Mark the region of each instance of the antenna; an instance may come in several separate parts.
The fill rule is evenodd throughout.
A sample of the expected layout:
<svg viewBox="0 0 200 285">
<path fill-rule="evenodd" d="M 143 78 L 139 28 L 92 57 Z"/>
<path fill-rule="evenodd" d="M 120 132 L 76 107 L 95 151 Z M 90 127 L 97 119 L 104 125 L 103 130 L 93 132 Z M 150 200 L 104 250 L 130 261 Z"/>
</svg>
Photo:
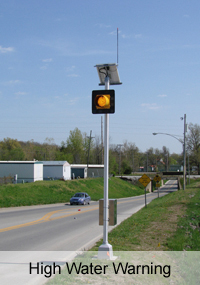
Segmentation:
<svg viewBox="0 0 200 285">
<path fill-rule="evenodd" d="M 118 27 L 117 29 L 117 66 L 118 64 Z"/>
</svg>

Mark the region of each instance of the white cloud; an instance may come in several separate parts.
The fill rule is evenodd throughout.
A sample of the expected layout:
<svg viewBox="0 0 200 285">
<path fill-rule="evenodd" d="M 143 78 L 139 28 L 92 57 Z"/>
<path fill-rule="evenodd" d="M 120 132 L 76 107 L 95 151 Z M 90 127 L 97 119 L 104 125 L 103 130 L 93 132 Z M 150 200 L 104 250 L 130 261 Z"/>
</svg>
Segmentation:
<svg viewBox="0 0 200 285">
<path fill-rule="evenodd" d="M 157 96 L 163 98 L 166 97 L 168 96 L 166 94 L 161 94 Z"/>
<path fill-rule="evenodd" d="M 48 64 L 52 62 L 54 60 L 51 58 L 45 58 L 47 59 L 43 59 L 42 62 L 44 62 L 45 65 L 41 66 L 40 69 L 42 70 L 46 70 L 48 68 Z"/>
<path fill-rule="evenodd" d="M 72 67 L 67 67 L 65 68 L 66 72 L 70 73 L 74 72 L 74 71 L 76 67 L 74 66 L 70 66 Z"/>
<path fill-rule="evenodd" d="M 53 42 L 41 40 L 37 42 L 40 46 L 47 47 L 55 50 L 60 53 L 64 56 L 76 56 L 80 57 L 85 56 L 98 55 L 111 54 L 113 53 L 107 50 L 80 50 L 79 47 L 77 48 L 74 47 L 74 44 L 71 44 L 66 41 L 61 40 L 51 41 Z"/>
<path fill-rule="evenodd" d="M 19 80 L 12 80 L 4 82 L 2 84 L 7 86 L 8 85 L 13 85 L 23 83 Z"/>
<path fill-rule="evenodd" d="M 72 65 L 71 67 L 67 67 L 65 68 L 67 75 L 65 76 L 70 77 L 75 77 L 73 78 L 78 77 L 80 76 L 77 74 L 75 68 L 76 70 L 76 66 Z"/>
<path fill-rule="evenodd" d="M 49 58 L 41 60 L 46 63 L 48 63 L 52 62 L 52 58 Z"/>
<path fill-rule="evenodd" d="M 135 34 L 134 37 L 135 39 L 142 38 L 142 34 Z"/>
<path fill-rule="evenodd" d="M 67 77 L 79 77 L 79 75 L 75 74 L 71 74 L 67 75 Z"/>
<path fill-rule="evenodd" d="M 42 70 L 46 70 L 47 68 L 46 64 L 45 66 L 41 66 L 40 69 Z"/>
<path fill-rule="evenodd" d="M 132 35 L 134 34 L 127 35 L 125 34 L 121 34 L 121 37 L 125 39 L 132 39 L 130 38 L 138 39 L 142 38 L 142 34 L 136 34 Z"/>
<path fill-rule="evenodd" d="M 127 38 L 131 38 L 131 36 L 129 35 L 122 34 L 122 36 L 121 34 L 122 38 L 127 39 Z"/>
<path fill-rule="evenodd" d="M 78 100 L 78 98 L 74 98 L 68 101 L 69 105 L 74 105 Z"/>
<path fill-rule="evenodd" d="M 98 26 L 100 28 L 110 28 L 111 26 L 112 25 L 108 25 L 100 23 L 95 25 L 96 26 Z"/>
<path fill-rule="evenodd" d="M 112 54 L 112 52 L 107 50 L 87 50 L 87 51 L 80 53 L 82 52 L 74 54 L 76 56 L 86 56 L 95 55 L 99 55 Z"/>
<path fill-rule="evenodd" d="M 162 108 L 162 106 L 159 106 L 155 103 L 145 103 L 141 104 L 141 107 L 145 109 L 152 110 L 157 110 Z"/>
<path fill-rule="evenodd" d="M 12 47 L 4 47 L 0 46 L 0 53 L 3 53 L 14 52 L 14 48 Z"/>
<path fill-rule="evenodd" d="M 109 33 L 109 35 L 113 35 L 116 36 L 117 34 L 117 31 L 113 31 Z M 119 31 L 118 31 L 119 34 L 121 32 Z"/>
<path fill-rule="evenodd" d="M 22 96 L 20 95 L 24 96 L 22 95 L 27 95 L 29 93 L 23 92 L 17 92 L 14 94 Z"/>
</svg>

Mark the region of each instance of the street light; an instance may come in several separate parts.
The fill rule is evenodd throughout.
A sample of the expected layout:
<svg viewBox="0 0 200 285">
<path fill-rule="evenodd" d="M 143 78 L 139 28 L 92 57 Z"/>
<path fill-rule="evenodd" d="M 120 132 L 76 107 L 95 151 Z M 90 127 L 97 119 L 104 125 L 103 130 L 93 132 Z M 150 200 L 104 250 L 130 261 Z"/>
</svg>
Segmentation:
<svg viewBox="0 0 200 285">
<path fill-rule="evenodd" d="M 153 133 L 153 135 L 161 134 L 170 136 L 174 138 L 179 141 L 182 145 L 183 146 L 184 146 L 183 141 L 175 136 L 175 135 L 170 134 L 166 133 L 162 133 L 161 132 L 157 133 Z M 168 164 L 167 167 L 168 169 Z"/>
<path fill-rule="evenodd" d="M 174 135 L 166 133 L 158 132 L 160 133 L 152 133 L 153 135 L 162 134 L 170 136 L 176 139 L 183 144 L 183 141 L 180 139 L 179 139 Z"/>
<path fill-rule="evenodd" d="M 185 186 L 186 174 L 186 141 L 185 143 L 186 137 L 185 138 L 187 130 L 186 118 L 186 114 L 184 114 L 184 119 L 182 116 L 181 120 L 185 119 L 184 120 L 184 136 L 183 140 L 182 140 L 178 138 L 174 135 L 166 133 L 153 133 L 153 135 L 161 134 L 170 136 L 176 139 L 182 144 L 183 148 L 184 159 L 183 164 L 183 190 L 185 190 Z"/>
</svg>

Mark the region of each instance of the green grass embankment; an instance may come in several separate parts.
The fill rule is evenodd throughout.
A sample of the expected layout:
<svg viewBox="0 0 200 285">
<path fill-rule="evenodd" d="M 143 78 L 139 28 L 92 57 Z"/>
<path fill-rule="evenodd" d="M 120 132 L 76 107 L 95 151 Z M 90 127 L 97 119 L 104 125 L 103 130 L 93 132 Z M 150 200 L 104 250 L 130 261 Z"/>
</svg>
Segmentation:
<svg viewBox="0 0 200 285">
<path fill-rule="evenodd" d="M 145 207 L 124 221 L 110 232 L 108 236 L 108 241 L 113 247 L 113 251 L 195 251 L 200 251 L 200 179 L 198 179 L 190 182 L 192 183 L 186 187 L 186 190 L 180 190 L 160 198 L 154 199 L 145 209 Z M 102 243 L 102 239 L 90 250 L 94 251 L 99 249 L 98 248 Z"/>
<path fill-rule="evenodd" d="M 89 179 L 84 179 L 64 181 L 57 180 L 53 181 L 40 181 L 32 183 L 18 184 L 8 184 L 0 186 L 0 208 L 5 207 L 26 206 L 32 205 L 47 204 L 69 202 L 70 198 L 77 192 L 86 192 L 90 195 L 92 200 L 96 201 L 103 198 L 104 186 L 103 178 L 97 178 L 93 179 L 87 178 Z M 130 182 L 124 181 L 119 178 L 113 177 L 109 179 L 109 198 L 120 198 L 140 195 L 144 194 L 144 190 L 138 187 L 131 184 Z"/>
</svg>

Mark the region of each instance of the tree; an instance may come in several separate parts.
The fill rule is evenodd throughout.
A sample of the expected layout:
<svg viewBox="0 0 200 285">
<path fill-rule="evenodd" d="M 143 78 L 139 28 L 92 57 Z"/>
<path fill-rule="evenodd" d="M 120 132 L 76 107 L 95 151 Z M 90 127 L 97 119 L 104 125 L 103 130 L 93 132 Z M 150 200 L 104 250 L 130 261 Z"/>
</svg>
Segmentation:
<svg viewBox="0 0 200 285">
<path fill-rule="evenodd" d="M 131 174 L 132 172 L 132 168 L 127 161 L 124 160 L 122 163 L 122 167 L 121 165 L 122 170 L 121 173 L 124 174 Z"/>
<path fill-rule="evenodd" d="M 102 153 L 103 152 L 101 143 L 100 138 L 99 136 L 95 136 L 94 141 L 92 139 L 92 147 L 90 147 L 91 151 L 90 150 L 90 155 L 92 163 L 97 164 L 103 164 Z"/>
<path fill-rule="evenodd" d="M 19 161 L 17 160 L 21 161 L 24 160 L 25 156 L 25 154 L 20 144 L 16 139 L 6 138 L 5 140 L 5 137 L 3 141 L 0 141 L 0 158 L 1 160 L 5 160 L 10 161 L 8 160 Z"/>
<path fill-rule="evenodd" d="M 189 153 L 190 157 L 190 165 L 197 166 L 198 168 L 198 174 L 200 174 L 200 127 L 199 125 L 190 123 L 188 128 L 189 130 L 189 132 L 186 138 L 186 144 L 187 152 Z"/>
<path fill-rule="evenodd" d="M 93 137 L 91 136 L 92 132 L 91 131 L 90 136 L 86 136 L 88 135 L 85 133 L 83 133 L 83 159 L 82 157 L 83 163 L 89 163 L 87 164 L 91 163 L 92 159 L 91 152 L 92 154 L 92 149 L 94 148 Z"/>
<path fill-rule="evenodd" d="M 36 158 L 35 145 L 34 140 L 30 140 L 30 141 L 25 142 L 27 143 L 23 142 L 20 142 L 21 147 L 22 147 L 25 154 L 25 160 L 32 161 L 34 159 L 39 159 L 37 158 Z"/>
<path fill-rule="evenodd" d="M 135 143 L 132 143 L 125 141 L 123 145 L 123 156 L 127 163 L 127 167 L 125 168 L 129 168 L 129 173 L 131 168 L 132 170 L 132 172 L 137 171 L 139 168 L 139 151 L 138 147 L 136 147 Z"/>
<path fill-rule="evenodd" d="M 66 146 L 67 152 L 71 153 L 73 157 L 73 163 L 81 163 L 82 159 L 82 158 L 84 155 L 83 141 L 83 137 L 81 131 L 77 128 L 76 128 L 72 131 L 70 131 L 70 134 L 66 142 Z"/>
<path fill-rule="evenodd" d="M 35 159 L 36 160 L 45 160 L 45 152 L 43 148 L 43 145 L 37 142 L 34 142 L 33 138 L 32 140 L 25 142 L 19 142 L 25 154 L 25 160 L 31 161 Z"/>
<path fill-rule="evenodd" d="M 173 153 L 172 155 L 171 153 L 170 160 L 170 164 L 177 165 L 181 165 L 183 162 L 183 156 L 184 155 L 180 154 Z"/>
<path fill-rule="evenodd" d="M 119 173 L 119 165 L 117 164 L 116 157 L 112 149 L 110 149 L 109 152 L 109 173 L 114 174 L 112 175 L 116 175 L 116 173 Z"/>
<path fill-rule="evenodd" d="M 161 153 L 162 155 L 162 159 L 165 165 L 165 170 L 168 171 L 169 161 L 169 149 L 165 146 L 163 146 L 162 149 Z"/>
<path fill-rule="evenodd" d="M 57 145 L 54 143 L 54 139 L 52 138 L 48 138 L 48 136 L 45 140 L 45 141 L 42 146 L 42 148 L 44 155 L 44 160 L 55 160 L 56 154 L 56 153 L 58 149 Z"/>
<path fill-rule="evenodd" d="M 148 165 L 147 166 L 149 171 L 150 166 L 156 165 L 156 161 L 155 150 L 154 151 L 153 147 L 149 148 L 146 152 L 146 157 L 147 163 Z"/>
</svg>

